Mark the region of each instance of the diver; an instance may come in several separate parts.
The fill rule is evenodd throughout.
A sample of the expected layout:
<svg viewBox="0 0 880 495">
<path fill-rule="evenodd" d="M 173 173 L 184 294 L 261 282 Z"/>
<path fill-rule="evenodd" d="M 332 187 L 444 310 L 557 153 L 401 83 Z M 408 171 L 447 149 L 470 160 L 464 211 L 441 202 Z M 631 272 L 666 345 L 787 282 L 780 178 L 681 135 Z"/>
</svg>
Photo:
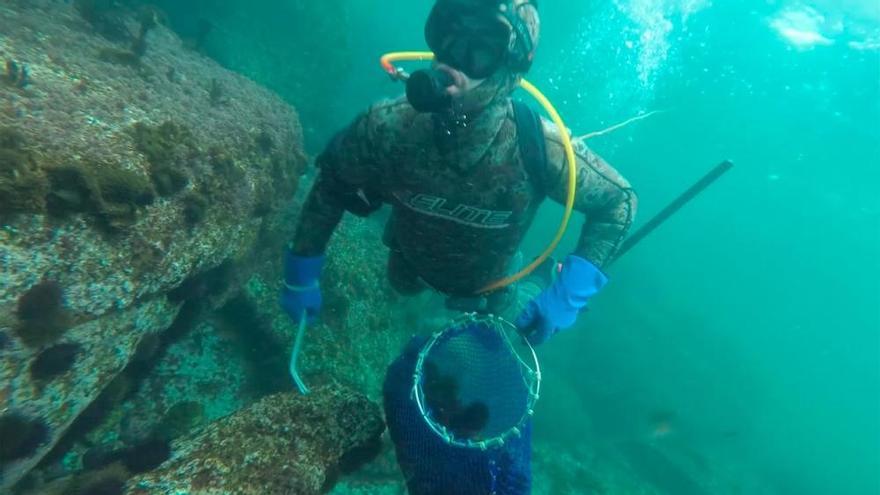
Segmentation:
<svg viewBox="0 0 880 495">
<path fill-rule="evenodd" d="M 572 326 L 580 310 L 608 281 L 601 267 L 612 260 L 634 219 L 637 196 L 622 176 L 581 142 L 576 143 L 577 161 L 575 208 L 586 216 L 576 250 L 566 257 L 540 294 L 517 305 L 515 287 L 482 295 L 480 289 L 514 271 L 520 244 L 545 196 L 564 203 L 567 190 L 566 160 L 559 129 L 510 97 L 524 75 L 530 69 L 538 42 L 540 24 L 536 0 L 437 0 L 425 24 L 425 38 L 436 58 L 430 69 L 414 72 L 407 82 L 406 97 L 376 103 L 333 138 L 316 160 L 319 173 L 303 208 L 295 236 L 284 255 L 284 283 L 280 305 L 295 320 L 316 318 L 321 306 L 320 277 L 328 241 L 346 211 L 365 217 L 387 203 L 392 206 L 383 241 L 389 249 L 388 278 L 396 291 L 409 295 L 430 289 L 446 295 L 448 308 L 512 316 L 519 330 L 534 344 L 542 343 L 560 330 Z M 412 349 L 390 368 L 385 387 L 385 403 L 390 432 L 411 494 L 527 493 L 530 488 L 528 431 L 520 443 L 499 453 L 461 452 L 440 443 L 415 445 L 421 427 L 411 424 L 409 390 L 404 382 L 412 377 Z"/>
</svg>

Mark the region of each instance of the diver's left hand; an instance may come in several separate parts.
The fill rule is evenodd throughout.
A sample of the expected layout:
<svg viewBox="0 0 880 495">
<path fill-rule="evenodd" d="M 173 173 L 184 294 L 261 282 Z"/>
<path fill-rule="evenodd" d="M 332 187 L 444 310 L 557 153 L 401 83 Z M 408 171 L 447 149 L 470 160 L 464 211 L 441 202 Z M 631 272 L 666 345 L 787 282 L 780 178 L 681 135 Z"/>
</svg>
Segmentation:
<svg viewBox="0 0 880 495">
<path fill-rule="evenodd" d="M 565 260 L 560 274 L 546 289 L 528 303 L 515 322 L 516 326 L 533 346 L 544 342 L 560 330 L 565 329 L 573 325 L 580 310 L 585 307 L 590 297 L 597 293 L 607 282 L 607 278 L 593 263 L 574 255 L 569 255 Z"/>
</svg>

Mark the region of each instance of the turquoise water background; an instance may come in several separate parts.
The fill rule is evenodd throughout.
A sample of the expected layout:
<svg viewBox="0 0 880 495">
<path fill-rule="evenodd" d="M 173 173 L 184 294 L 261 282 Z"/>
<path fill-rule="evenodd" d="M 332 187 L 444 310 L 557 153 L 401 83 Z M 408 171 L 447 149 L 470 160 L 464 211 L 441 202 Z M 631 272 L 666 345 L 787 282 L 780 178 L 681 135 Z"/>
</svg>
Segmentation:
<svg viewBox="0 0 880 495">
<path fill-rule="evenodd" d="M 578 453 L 578 444 L 607 445 L 631 441 L 676 443 L 713 466 L 722 465 L 781 494 L 880 494 L 880 175 L 880 3 L 869 0 L 811 1 L 622 0 L 581 2 L 542 1 L 543 37 L 531 80 L 546 92 L 576 134 L 597 130 L 650 110 L 664 111 L 589 144 L 626 175 L 640 193 L 639 225 L 723 158 L 734 160 L 735 168 L 610 270 L 612 282 L 577 326 L 540 349 L 547 378 L 537 420 L 537 440 Z M 259 0 L 248 2 L 168 2 L 164 6 L 180 33 L 195 32 L 197 17 L 209 16 L 215 28 L 204 49 L 224 64 L 266 84 L 297 106 L 303 119 L 309 151 L 315 154 L 330 135 L 375 100 L 403 92 L 378 69 L 378 56 L 387 51 L 425 48 L 421 30 L 431 2 L 302 1 Z M 561 209 L 549 205 L 527 241 L 526 252 L 537 252 L 551 234 Z M 659 439 L 651 435 L 658 412 L 669 422 L 669 433 Z M 577 224 L 566 241 L 570 248 Z"/>
</svg>

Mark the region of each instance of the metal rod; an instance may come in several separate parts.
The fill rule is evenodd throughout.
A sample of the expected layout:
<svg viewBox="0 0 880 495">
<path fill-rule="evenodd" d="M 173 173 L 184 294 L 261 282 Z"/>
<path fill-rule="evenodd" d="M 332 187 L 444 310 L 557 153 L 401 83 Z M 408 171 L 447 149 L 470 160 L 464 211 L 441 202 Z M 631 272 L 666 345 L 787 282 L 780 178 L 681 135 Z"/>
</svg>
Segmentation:
<svg viewBox="0 0 880 495">
<path fill-rule="evenodd" d="M 611 260 L 611 264 L 616 261 L 667 220 L 686 204 L 733 167 L 733 162 L 726 160 L 716 166 L 703 177 L 680 195 L 635 232 L 625 240 L 615 257 Z"/>
</svg>

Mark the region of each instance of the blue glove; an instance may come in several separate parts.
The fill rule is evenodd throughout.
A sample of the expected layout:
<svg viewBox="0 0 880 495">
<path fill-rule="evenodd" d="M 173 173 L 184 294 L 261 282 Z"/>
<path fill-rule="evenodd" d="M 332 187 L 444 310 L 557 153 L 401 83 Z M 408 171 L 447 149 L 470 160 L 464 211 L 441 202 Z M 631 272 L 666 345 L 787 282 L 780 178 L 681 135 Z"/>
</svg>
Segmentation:
<svg viewBox="0 0 880 495">
<path fill-rule="evenodd" d="M 543 343 L 558 331 L 569 327 L 574 324 L 579 311 L 586 306 L 588 299 L 598 292 L 607 282 L 607 277 L 595 266 L 590 262 L 577 256 L 569 255 L 565 260 L 561 273 L 546 289 L 528 303 L 517 319 L 516 325 L 531 344 L 536 345 Z"/>
<path fill-rule="evenodd" d="M 319 284 L 319 280 L 324 262 L 324 256 L 304 257 L 295 255 L 287 250 L 284 257 L 284 286 L 281 291 L 280 304 L 296 324 L 298 323 L 305 312 L 309 323 L 315 319 L 321 307 L 322 299 Z"/>
</svg>

